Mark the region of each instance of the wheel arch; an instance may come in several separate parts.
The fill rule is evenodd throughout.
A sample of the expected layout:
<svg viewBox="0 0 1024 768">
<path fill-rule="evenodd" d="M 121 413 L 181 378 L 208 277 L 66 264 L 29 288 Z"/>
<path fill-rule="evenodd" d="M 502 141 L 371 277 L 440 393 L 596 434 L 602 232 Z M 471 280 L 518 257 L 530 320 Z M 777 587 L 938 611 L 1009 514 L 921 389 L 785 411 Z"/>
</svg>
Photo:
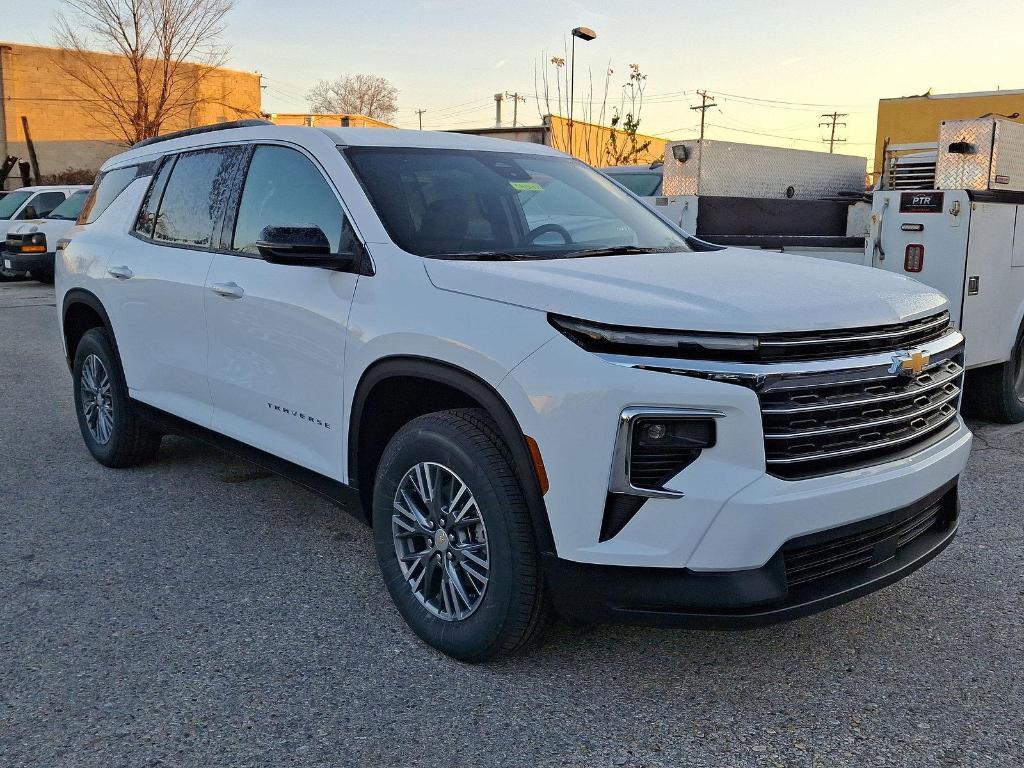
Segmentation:
<svg viewBox="0 0 1024 768">
<path fill-rule="evenodd" d="M 80 288 L 72 288 L 66 292 L 62 302 L 61 315 L 61 328 L 67 362 L 69 369 L 73 366 L 74 357 L 77 346 L 85 332 L 94 327 L 103 327 L 109 335 L 115 354 L 119 354 L 116 338 L 108 315 L 101 301 L 95 294 Z"/>
<path fill-rule="evenodd" d="M 491 385 L 471 372 L 451 364 L 432 359 L 413 356 L 395 356 L 378 360 L 364 371 L 355 390 L 350 414 L 348 434 L 348 481 L 358 491 L 367 519 L 371 508 L 373 479 L 386 443 L 403 424 L 420 415 L 453 407 L 478 407 L 486 411 L 493 420 L 511 452 L 517 474 L 521 482 L 540 551 L 554 554 L 555 548 L 539 479 L 526 437 L 510 406 Z M 401 408 L 387 407 L 385 419 L 373 417 L 376 405 L 385 402 L 397 392 L 412 395 L 412 402 L 403 401 Z"/>
</svg>

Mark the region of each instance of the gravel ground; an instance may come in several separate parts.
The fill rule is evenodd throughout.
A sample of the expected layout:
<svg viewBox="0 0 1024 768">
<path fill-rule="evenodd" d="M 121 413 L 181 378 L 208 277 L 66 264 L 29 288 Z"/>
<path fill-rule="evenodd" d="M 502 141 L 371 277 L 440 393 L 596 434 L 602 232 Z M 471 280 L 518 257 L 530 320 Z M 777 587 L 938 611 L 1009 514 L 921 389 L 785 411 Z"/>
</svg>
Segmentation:
<svg viewBox="0 0 1024 768">
<path fill-rule="evenodd" d="M 0 766 L 93 766 L 712 766 L 1019 766 L 1024 764 L 1024 617 L 1024 428 L 977 424 L 979 441 L 962 484 L 963 514 L 960 536 L 940 558 L 896 586 L 825 614 L 762 630 L 725 634 L 610 627 L 556 627 L 543 646 L 522 657 L 487 666 L 463 666 L 424 647 L 405 627 L 379 581 L 370 532 L 337 508 L 289 483 L 192 442 L 167 438 L 157 463 L 137 470 L 106 470 L 88 457 L 73 417 L 70 383 L 58 342 L 52 291 L 29 282 L 0 286 L 0 682 Z"/>
</svg>

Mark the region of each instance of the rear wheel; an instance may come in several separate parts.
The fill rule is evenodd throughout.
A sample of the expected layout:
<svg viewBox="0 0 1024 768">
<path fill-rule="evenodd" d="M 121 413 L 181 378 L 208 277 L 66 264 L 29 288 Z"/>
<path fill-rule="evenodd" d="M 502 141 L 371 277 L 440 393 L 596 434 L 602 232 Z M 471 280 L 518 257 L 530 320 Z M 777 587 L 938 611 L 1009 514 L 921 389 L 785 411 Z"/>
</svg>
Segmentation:
<svg viewBox="0 0 1024 768">
<path fill-rule="evenodd" d="M 1022 327 L 1016 341 L 1011 359 L 1005 363 L 970 372 L 965 394 L 968 413 L 987 420 L 1004 423 L 1019 423 L 1024 421 L 1024 327 Z"/>
<path fill-rule="evenodd" d="M 76 348 L 73 370 L 75 405 L 82 436 L 90 452 L 98 462 L 110 467 L 127 467 L 145 463 L 153 459 L 159 447 L 161 435 L 149 427 L 136 415 L 129 399 L 120 364 L 106 331 L 100 328 L 92 328 L 85 333 Z"/>
<path fill-rule="evenodd" d="M 402 428 L 388 444 L 378 469 L 374 491 L 373 520 L 377 557 L 387 588 L 404 619 L 421 639 L 444 653 L 465 661 L 482 661 L 519 650 L 539 634 L 547 614 L 539 557 L 527 506 L 507 448 L 485 412 L 475 409 L 458 409 L 419 417 Z"/>
</svg>

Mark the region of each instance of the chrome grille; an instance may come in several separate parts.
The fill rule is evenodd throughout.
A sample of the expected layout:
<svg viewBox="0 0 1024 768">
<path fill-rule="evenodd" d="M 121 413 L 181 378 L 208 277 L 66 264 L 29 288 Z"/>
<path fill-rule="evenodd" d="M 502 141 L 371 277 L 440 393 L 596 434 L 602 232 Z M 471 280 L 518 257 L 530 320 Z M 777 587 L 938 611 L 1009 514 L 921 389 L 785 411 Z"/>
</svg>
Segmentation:
<svg viewBox="0 0 1024 768">
<path fill-rule="evenodd" d="M 889 373 L 885 368 L 854 372 L 842 371 L 791 376 L 762 387 L 759 391 L 764 433 L 766 463 L 771 474 L 788 479 L 797 479 L 842 471 L 868 463 L 876 463 L 908 449 L 919 450 L 930 441 L 939 439 L 955 427 L 964 374 L 960 360 L 954 356 L 933 362 L 915 377 L 901 377 Z"/>
<path fill-rule="evenodd" d="M 901 349 L 935 340 L 946 333 L 950 320 L 948 310 L 938 314 L 909 322 L 866 328 L 831 331 L 790 333 L 759 336 L 758 344 L 761 359 L 765 361 L 784 361 L 836 358 L 875 352 Z"/>
</svg>

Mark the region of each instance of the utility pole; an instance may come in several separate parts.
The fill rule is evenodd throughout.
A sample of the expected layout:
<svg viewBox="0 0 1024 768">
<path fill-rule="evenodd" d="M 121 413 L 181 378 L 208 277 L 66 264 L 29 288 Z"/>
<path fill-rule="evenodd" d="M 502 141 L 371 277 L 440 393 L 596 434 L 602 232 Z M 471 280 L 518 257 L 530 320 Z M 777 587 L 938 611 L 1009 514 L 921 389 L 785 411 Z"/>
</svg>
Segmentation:
<svg viewBox="0 0 1024 768">
<path fill-rule="evenodd" d="M 526 103 L 526 97 L 518 95 L 518 92 L 514 93 L 505 91 L 505 96 L 513 100 L 513 127 L 517 127 L 517 119 L 518 103 L 521 102 Z"/>
<path fill-rule="evenodd" d="M 702 101 L 701 105 L 690 107 L 691 110 L 699 110 L 701 113 L 700 136 L 700 141 L 704 141 L 706 110 L 717 106 L 712 97 L 707 94 L 706 90 L 698 90 L 697 94 L 701 96 Z"/>
<path fill-rule="evenodd" d="M 836 139 L 835 134 L 837 126 L 841 126 L 845 128 L 848 125 L 844 122 L 838 122 L 839 118 L 848 116 L 848 113 L 842 113 L 835 112 L 828 114 L 822 114 L 821 118 L 827 118 L 829 122 L 823 122 L 819 123 L 819 127 L 830 127 L 830 138 L 821 140 L 829 144 L 829 153 L 833 153 L 834 149 L 834 144 L 838 142 L 845 142 L 847 139 Z"/>
<path fill-rule="evenodd" d="M 500 93 L 493 94 L 496 105 L 496 111 L 495 128 L 502 128 L 502 117 L 501 113 L 502 107 L 502 103 L 504 99 L 504 94 Z"/>
<path fill-rule="evenodd" d="M 414 110 L 418 117 L 419 125 L 419 130 L 423 130 L 422 121 L 422 115 L 427 111 L 424 109 L 417 109 Z"/>
</svg>

